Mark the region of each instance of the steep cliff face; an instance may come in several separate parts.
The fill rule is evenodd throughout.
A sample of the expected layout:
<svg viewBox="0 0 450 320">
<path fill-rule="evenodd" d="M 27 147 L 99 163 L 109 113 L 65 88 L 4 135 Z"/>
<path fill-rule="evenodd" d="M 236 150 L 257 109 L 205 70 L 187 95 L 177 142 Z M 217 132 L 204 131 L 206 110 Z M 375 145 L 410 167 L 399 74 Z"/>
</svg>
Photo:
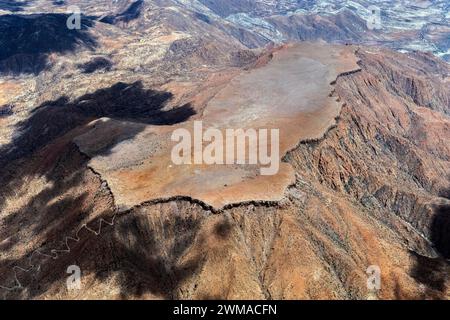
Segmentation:
<svg viewBox="0 0 450 320">
<path fill-rule="evenodd" d="M 333 189 L 350 195 L 369 204 L 379 204 L 404 217 L 422 232 L 426 232 L 421 223 L 426 220 L 423 212 L 426 201 L 437 201 L 440 196 L 444 197 L 448 189 L 449 165 L 449 145 L 444 142 L 449 140 L 450 126 L 448 115 L 449 105 L 448 65 L 434 61 L 430 64 L 423 56 L 405 56 L 388 52 L 360 52 L 362 72 L 344 78 L 337 83 L 336 92 L 345 103 L 337 128 L 322 142 L 305 145 L 303 153 L 304 161 L 299 158 L 299 162 L 308 163 L 312 176 Z"/>
<path fill-rule="evenodd" d="M 10 290 L 0 289 L 5 298 L 162 298 L 203 299 L 208 298 L 273 299 L 354 299 L 449 298 L 449 179 L 450 173 L 449 66 L 428 55 L 407 55 L 361 47 L 357 52 L 361 71 L 340 76 L 336 81 L 334 94 L 344 104 L 337 124 L 320 140 L 303 142 L 284 157 L 296 171 L 296 183 L 286 190 L 284 199 L 276 205 L 255 204 L 241 205 L 214 214 L 194 201 L 182 200 L 143 204 L 117 215 L 114 195 L 98 173 L 87 167 L 88 160 L 71 141 L 87 128 L 75 128 L 32 155 L 8 166 L 2 175 L 2 226 L 15 226 L 1 229 L 1 246 L 0 285 L 7 285 Z M 66 291 L 67 265 L 79 265 L 83 274 L 81 291 Z M 377 265 L 381 270 L 381 291 L 372 291 L 367 288 L 367 267 Z M 29 272 L 12 267 L 16 265 L 24 266 Z"/>
<path fill-rule="evenodd" d="M 450 170 L 448 141 L 450 137 L 449 106 L 448 65 L 421 54 L 407 56 L 385 51 L 381 52 L 359 50 L 362 72 L 341 78 L 337 83 L 336 92 L 345 103 L 337 127 L 331 131 L 326 139 L 314 143 L 304 144 L 290 155 L 290 159 L 296 163 L 300 174 L 308 177 L 362 205 L 362 209 L 402 238 L 400 243 L 411 251 L 417 264 L 407 274 L 426 287 L 426 295 L 448 297 L 448 263 L 443 259 L 448 259 L 449 204 L 448 195 Z M 420 293 L 405 293 L 403 285 L 399 285 L 399 297 L 421 297 Z"/>
</svg>

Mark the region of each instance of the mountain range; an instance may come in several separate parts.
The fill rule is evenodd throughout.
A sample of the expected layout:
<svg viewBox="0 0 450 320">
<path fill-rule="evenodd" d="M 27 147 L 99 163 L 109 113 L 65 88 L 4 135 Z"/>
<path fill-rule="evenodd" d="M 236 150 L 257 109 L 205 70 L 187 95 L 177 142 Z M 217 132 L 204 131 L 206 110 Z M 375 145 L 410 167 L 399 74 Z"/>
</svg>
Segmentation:
<svg viewBox="0 0 450 320">
<path fill-rule="evenodd" d="M 264 0 L 57 0 L 0 0 L 0 296 L 5 299 L 450 299 L 450 53 L 450 2 L 443 0 L 366 1 Z M 262 176 L 258 167 L 233 165 L 177 166 L 170 163 L 171 133 L 178 128 L 191 129 L 196 121 L 221 129 L 231 127 L 280 128 L 280 171 L 274 176 Z M 82 271 L 81 288 L 70 291 L 67 286 L 67 267 L 76 264 Z M 368 267 L 377 266 L 381 271 L 381 289 L 367 287 Z M 69 29 L 67 23 L 80 9 L 80 28 Z"/>
</svg>

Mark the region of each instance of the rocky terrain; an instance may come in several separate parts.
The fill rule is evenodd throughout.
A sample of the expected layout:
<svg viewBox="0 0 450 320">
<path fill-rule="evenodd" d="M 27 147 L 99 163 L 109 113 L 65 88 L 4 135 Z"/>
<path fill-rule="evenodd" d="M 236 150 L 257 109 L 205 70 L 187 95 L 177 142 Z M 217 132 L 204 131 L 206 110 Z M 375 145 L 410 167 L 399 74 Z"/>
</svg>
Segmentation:
<svg viewBox="0 0 450 320">
<path fill-rule="evenodd" d="M 7 299 L 450 299 L 450 271 L 450 66 L 442 58 L 448 47 L 448 4 L 444 1 L 409 2 L 402 7 L 390 6 L 388 1 L 375 1 L 381 8 L 389 8 L 384 32 L 367 29 L 364 11 L 368 3 L 355 0 L 350 11 L 348 2 L 284 1 L 84 1 L 7 1 L 0 1 L 0 297 Z M 166 136 L 176 127 L 190 127 L 194 119 L 210 123 L 281 127 L 282 165 L 287 175 L 264 182 L 260 176 L 214 166 L 208 169 L 167 173 Z M 81 290 L 67 290 L 67 266 L 76 264 L 82 269 Z M 79 5 L 83 14 L 81 30 L 66 29 L 69 5 Z M 376 264 L 381 270 L 381 290 L 367 288 L 367 267 Z M 419 38 L 440 48 L 428 53 L 408 50 Z M 403 8 L 405 16 L 415 13 L 425 22 L 418 21 L 393 25 Z M 298 44 L 283 45 L 283 42 L 312 40 Z M 162 157 L 155 157 L 155 150 L 161 150 Z"/>
<path fill-rule="evenodd" d="M 88 165 L 104 177 L 115 196 L 116 203 L 123 211 L 143 202 L 176 197 L 188 197 L 196 199 L 215 210 L 235 204 L 256 201 L 274 202 L 282 198 L 284 191 L 295 179 L 293 169 L 287 165 L 267 166 L 249 163 L 245 166 L 235 164 L 220 165 L 202 164 L 186 165 L 175 165 L 171 159 L 174 146 L 171 137 L 173 130 L 186 129 L 193 137 L 195 121 L 185 121 L 175 125 L 166 126 L 142 125 L 103 118 L 90 124 L 91 129 L 74 140 L 80 151 L 92 158 Z M 340 74 L 354 72 L 359 69 L 351 48 L 308 43 L 278 49 L 267 64 L 237 75 L 208 101 L 201 115 L 193 118 L 202 120 L 202 125 L 205 129 L 214 127 L 225 137 L 228 128 L 279 129 L 279 140 L 277 162 L 301 140 L 320 138 L 335 121 L 341 106 L 331 94 L 332 88 L 331 84 Z M 247 159 L 249 153 L 258 154 L 258 147 L 262 142 L 249 144 Z M 260 174 L 272 168 L 273 172 L 269 175 Z M 266 137 L 266 145 L 271 144 L 272 138 Z M 225 162 L 223 155 L 219 161 Z M 104 151 L 111 148 L 111 152 Z"/>
</svg>

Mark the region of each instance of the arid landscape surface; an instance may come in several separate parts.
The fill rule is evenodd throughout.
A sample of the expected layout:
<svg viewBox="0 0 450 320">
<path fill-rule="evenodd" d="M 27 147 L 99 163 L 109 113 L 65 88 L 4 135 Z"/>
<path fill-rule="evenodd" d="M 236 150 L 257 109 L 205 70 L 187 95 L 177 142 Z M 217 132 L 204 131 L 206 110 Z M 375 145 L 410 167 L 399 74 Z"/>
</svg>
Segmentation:
<svg viewBox="0 0 450 320">
<path fill-rule="evenodd" d="M 7 299 L 450 299 L 450 68 L 448 61 L 450 31 L 447 1 L 406 1 L 394 6 L 388 1 L 355 1 L 351 5 L 337 1 L 175 1 L 109 1 L 7 1 L 0 1 L 0 297 Z M 173 131 L 182 128 L 191 132 L 196 121 L 224 132 L 227 128 L 280 129 L 278 173 L 262 176 L 260 164 L 210 164 L 174 165 L 171 158 Z M 69 291 L 67 266 L 78 265 L 82 273 L 80 289 Z M 67 29 L 67 8 L 76 5 L 81 13 L 81 29 Z M 384 11 L 379 28 L 369 28 L 367 8 L 372 4 Z M 375 290 L 367 285 L 369 265 L 380 267 L 381 287 Z"/>
</svg>

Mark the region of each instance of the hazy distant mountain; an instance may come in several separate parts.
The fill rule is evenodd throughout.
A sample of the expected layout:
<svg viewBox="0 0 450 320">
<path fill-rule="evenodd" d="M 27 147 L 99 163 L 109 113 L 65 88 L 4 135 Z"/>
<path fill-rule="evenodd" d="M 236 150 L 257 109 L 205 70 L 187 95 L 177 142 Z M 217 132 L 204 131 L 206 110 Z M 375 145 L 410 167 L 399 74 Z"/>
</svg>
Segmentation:
<svg viewBox="0 0 450 320">
<path fill-rule="evenodd" d="M 105 23 L 114 24 L 128 29 L 131 25 L 141 31 L 145 30 L 148 25 L 153 23 L 148 17 L 154 18 L 157 11 L 175 29 L 195 32 L 197 24 L 208 24 L 220 29 L 236 38 L 248 47 L 260 46 L 270 42 L 278 43 L 295 40 L 309 40 L 322 39 L 327 41 L 380 44 L 404 51 L 429 51 L 447 60 L 449 59 L 450 41 L 450 3 L 445 0 L 413 0 L 391 1 L 383 0 L 367 1 L 363 0 L 347 1 L 340 0 L 322 1 L 310 0 L 306 1 L 288 0 L 160 0 L 148 2 L 137 0 L 101 1 L 69 0 L 50 3 L 44 0 L 16 1 L 3 1 L 0 10 L 27 12 L 63 12 L 71 5 L 79 6 L 84 14 Z"/>
</svg>

